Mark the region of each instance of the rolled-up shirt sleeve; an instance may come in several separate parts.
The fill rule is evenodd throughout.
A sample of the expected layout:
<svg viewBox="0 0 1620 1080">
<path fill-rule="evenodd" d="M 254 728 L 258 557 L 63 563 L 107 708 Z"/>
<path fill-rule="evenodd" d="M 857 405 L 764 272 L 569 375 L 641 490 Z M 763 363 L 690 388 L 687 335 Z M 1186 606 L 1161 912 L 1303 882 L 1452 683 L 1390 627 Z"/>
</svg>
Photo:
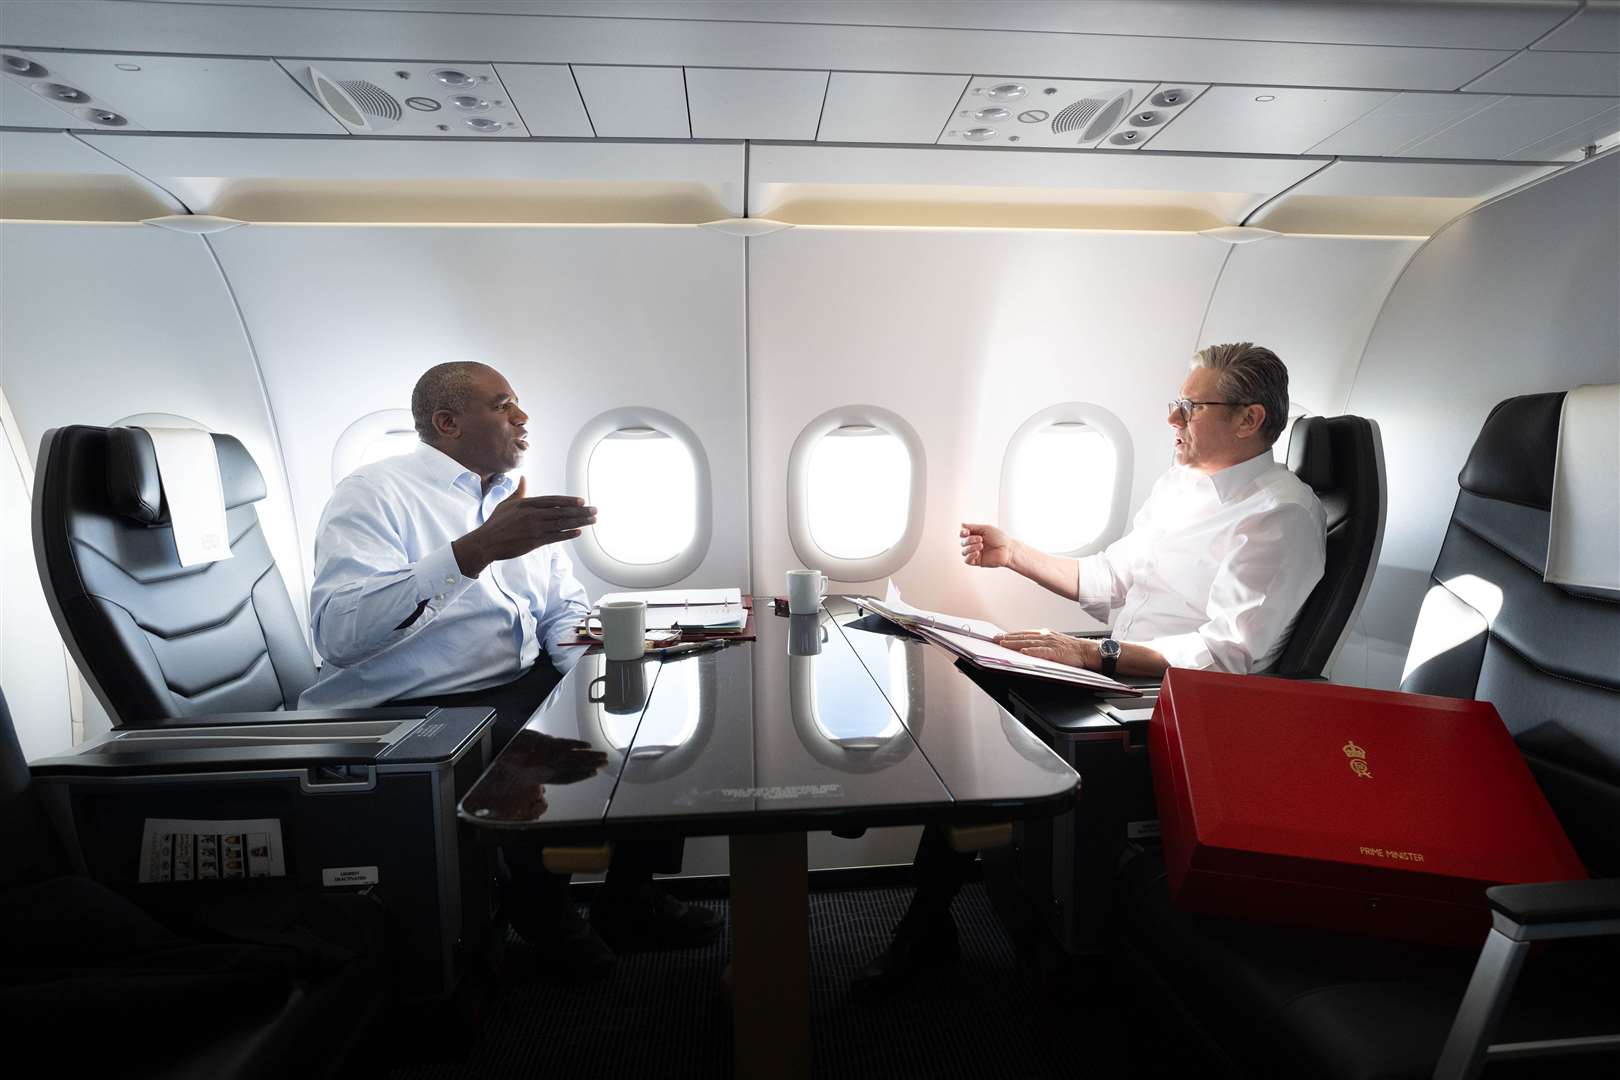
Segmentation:
<svg viewBox="0 0 1620 1080">
<path fill-rule="evenodd" d="M 472 585 L 475 579 L 463 576 L 449 543 L 412 562 L 406 556 L 399 523 L 391 520 L 392 510 L 371 484 L 358 476 L 340 482 L 322 517 L 315 544 L 315 577 L 311 595 L 310 625 L 316 650 L 328 661 L 346 668 L 376 655 L 421 631 Z"/>
<path fill-rule="evenodd" d="M 558 544 L 547 549 L 552 560 L 548 586 L 537 622 L 537 632 L 552 663 L 559 672 L 566 673 L 577 663 L 584 650 L 576 646 L 569 646 L 561 643 L 575 638 L 575 628 L 589 615 L 591 605 L 587 591 L 573 574 L 571 560 Z"/>
<path fill-rule="evenodd" d="M 1216 573 L 1207 605 L 1208 620 L 1193 631 L 1138 642 L 1159 652 L 1171 667 L 1214 669 L 1246 674 L 1257 669 L 1283 641 L 1308 596 L 1322 576 L 1325 563 L 1325 539 L 1323 525 L 1310 507 L 1287 503 L 1242 523 L 1236 530 L 1239 539 Z"/>
<path fill-rule="evenodd" d="M 1123 604 L 1134 579 L 1133 568 L 1142 521 L 1140 513 L 1132 530 L 1102 551 L 1078 559 L 1077 598 L 1083 612 L 1101 623 L 1108 623 L 1111 610 Z"/>
</svg>

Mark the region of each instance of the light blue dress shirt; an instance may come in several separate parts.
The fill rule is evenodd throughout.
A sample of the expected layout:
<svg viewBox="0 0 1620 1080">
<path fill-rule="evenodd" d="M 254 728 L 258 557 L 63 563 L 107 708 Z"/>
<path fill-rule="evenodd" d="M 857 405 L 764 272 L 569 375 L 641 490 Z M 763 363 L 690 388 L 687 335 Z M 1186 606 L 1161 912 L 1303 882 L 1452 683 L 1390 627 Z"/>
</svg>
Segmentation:
<svg viewBox="0 0 1620 1080">
<path fill-rule="evenodd" d="M 412 452 L 360 467 L 337 484 L 317 531 L 310 621 L 315 647 L 325 661 L 316 682 L 301 695 L 299 707 L 371 707 L 390 700 L 483 689 L 517 679 L 545 648 L 557 670 L 565 672 L 577 662 L 580 650 L 559 644 L 587 614 L 591 603 L 561 545 L 547 545 L 519 558 L 492 563 L 476 579 L 462 575 L 450 544 L 477 527 L 516 486 L 510 476 L 500 476 L 485 495 L 477 475 L 437 449 L 421 443 Z"/>
</svg>

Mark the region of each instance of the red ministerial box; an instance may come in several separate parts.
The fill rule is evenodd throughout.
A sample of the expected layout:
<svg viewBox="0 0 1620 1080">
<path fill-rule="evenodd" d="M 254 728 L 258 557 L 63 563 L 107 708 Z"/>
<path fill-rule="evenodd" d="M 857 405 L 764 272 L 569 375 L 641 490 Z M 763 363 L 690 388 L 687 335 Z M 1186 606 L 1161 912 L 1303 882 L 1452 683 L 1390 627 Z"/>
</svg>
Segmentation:
<svg viewBox="0 0 1620 1080">
<path fill-rule="evenodd" d="M 1149 746 L 1172 902 L 1187 910 L 1477 947 L 1491 923 L 1483 891 L 1491 885 L 1586 878 L 1586 872 L 1495 709 L 1490 703 L 1174 668 L 1167 673 L 1150 725 Z"/>
</svg>

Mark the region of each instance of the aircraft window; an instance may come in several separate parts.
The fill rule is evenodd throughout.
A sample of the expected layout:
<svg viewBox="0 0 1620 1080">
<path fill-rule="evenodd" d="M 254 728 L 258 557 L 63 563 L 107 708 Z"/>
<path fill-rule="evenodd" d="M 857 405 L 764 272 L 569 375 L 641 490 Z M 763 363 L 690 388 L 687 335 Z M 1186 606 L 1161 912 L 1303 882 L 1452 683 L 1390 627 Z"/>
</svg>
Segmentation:
<svg viewBox="0 0 1620 1080">
<path fill-rule="evenodd" d="M 166 427 L 207 431 L 213 431 L 209 427 L 193 419 L 175 414 L 154 412 L 129 415 L 113 422 L 109 427 Z"/>
<path fill-rule="evenodd" d="M 618 429 L 605 435 L 592 450 L 587 468 L 585 498 L 600 510 L 600 520 L 595 527 L 596 541 L 608 557 L 624 563 L 642 566 L 665 562 L 677 556 L 689 546 L 696 531 L 696 474 L 691 454 L 680 441 L 654 428 L 638 426 Z"/>
<path fill-rule="evenodd" d="M 332 481 L 334 485 L 360 466 L 412 451 L 419 441 L 410 412 L 403 409 L 389 409 L 371 413 L 353 422 L 340 436 L 334 448 L 332 460 Z"/>
<path fill-rule="evenodd" d="M 1024 421 L 1009 443 L 1004 460 L 1002 479 L 1002 519 L 1009 531 L 1041 550 L 1077 557 L 1099 550 L 1123 532 L 1128 503 L 1132 456 L 1130 440 L 1121 422 L 1104 408 L 1075 401 L 1045 409 Z"/>
<path fill-rule="evenodd" d="M 805 564 L 841 581 L 865 581 L 891 574 L 910 558 L 920 537 L 925 479 L 923 448 L 914 430 L 896 414 L 871 406 L 851 406 L 824 413 L 802 431 L 794 447 L 789 462 L 789 533 L 796 552 Z"/>
<path fill-rule="evenodd" d="M 695 433 L 677 418 L 654 409 L 632 407 L 611 410 L 592 419 L 576 434 L 568 455 L 568 492 L 581 495 L 598 508 L 598 524 L 583 533 L 573 546 L 588 569 L 606 582 L 637 588 L 651 588 L 676 583 L 697 570 L 708 550 L 711 526 L 712 485 L 706 455 Z"/>
</svg>

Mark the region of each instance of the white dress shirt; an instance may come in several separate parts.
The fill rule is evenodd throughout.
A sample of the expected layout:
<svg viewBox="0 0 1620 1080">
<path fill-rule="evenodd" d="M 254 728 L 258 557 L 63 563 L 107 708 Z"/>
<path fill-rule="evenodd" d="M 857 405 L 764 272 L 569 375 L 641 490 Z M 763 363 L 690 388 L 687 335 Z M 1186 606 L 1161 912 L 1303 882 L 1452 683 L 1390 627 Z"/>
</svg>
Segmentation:
<svg viewBox="0 0 1620 1080">
<path fill-rule="evenodd" d="M 326 661 L 316 682 L 301 695 L 299 707 L 370 707 L 390 700 L 478 690 L 517 679 L 535 661 L 542 644 L 559 672 L 576 664 L 580 650 L 558 644 L 589 611 L 589 600 L 560 544 L 550 544 L 515 559 L 493 562 L 476 579 L 462 575 L 450 544 L 482 523 L 516 485 L 509 476 L 500 476 L 485 495 L 479 476 L 432 446 L 420 444 L 410 453 L 363 466 L 339 482 L 322 515 L 315 542 L 315 571 L 310 618 L 315 647 Z"/>
<path fill-rule="evenodd" d="M 1160 653 L 1172 667 L 1211 668 L 1243 674 L 1267 669 L 1282 651 L 1301 607 L 1322 575 L 1325 563 L 1326 516 L 1313 491 L 1267 452 L 1210 475 L 1177 465 L 1159 479 L 1133 522 L 1131 531 L 1101 552 L 1079 559 L 1078 596 L 1086 614 L 1105 622 L 1111 608 L 1122 607 L 1111 634 L 1116 640 L 1144 645 Z"/>
</svg>

